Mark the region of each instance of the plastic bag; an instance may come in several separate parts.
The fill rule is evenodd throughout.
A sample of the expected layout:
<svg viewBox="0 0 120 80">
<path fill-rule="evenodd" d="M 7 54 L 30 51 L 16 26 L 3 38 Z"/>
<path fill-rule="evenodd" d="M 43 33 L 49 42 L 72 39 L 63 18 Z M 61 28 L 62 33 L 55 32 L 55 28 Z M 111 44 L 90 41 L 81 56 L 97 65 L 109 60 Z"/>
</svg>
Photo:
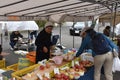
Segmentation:
<svg viewBox="0 0 120 80">
<path fill-rule="evenodd" d="M 24 68 L 29 67 L 30 63 L 29 59 L 27 58 L 19 58 L 18 64 L 18 68 L 19 70 Z"/>
<path fill-rule="evenodd" d="M 54 64 L 61 64 L 63 60 L 63 57 L 61 56 L 56 56 L 51 59 L 52 60 L 56 63 Z"/>
<path fill-rule="evenodd" d="M 113 51 L 113 57 L 118 57 L 118 53 L 114 48 Z"/>
<path fill-rule="evenodd" d="M 120 61 L 119 57 L 115 57 L 113 60 L 113 64 L 112 69 L 113 72 L 120 71 Z"/>
<path fill-rule="evenodd" d="M 91 53 L 89 53 L 85 52 L 87 53 L 82 53 L 80 56 L 81 60 L 86 61 L 87 60 L 93 62 L 94 62 L 94 58 L 93 58 Z"/>
</svg>

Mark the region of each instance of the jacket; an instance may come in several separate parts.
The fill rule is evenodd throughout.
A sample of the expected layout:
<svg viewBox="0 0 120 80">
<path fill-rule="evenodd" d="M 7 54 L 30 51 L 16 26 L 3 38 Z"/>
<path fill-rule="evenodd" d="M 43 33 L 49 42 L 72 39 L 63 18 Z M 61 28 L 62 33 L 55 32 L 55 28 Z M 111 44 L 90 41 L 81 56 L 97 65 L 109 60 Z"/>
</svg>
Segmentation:
<svg viewBox="0 0 120 80">
<path fill-rule="evenodd" d="M 91 52 L 94 57 L 94 52 L 92 50 L 92 45 L 90 36 L 87 34 L 86 35 L 83 39 L 81 45 L 78 50 L 76 54 L 76 58 L 77 57 L 82 54 L 85 50 L 87 50 L 91 49 Z"/>
</svg>

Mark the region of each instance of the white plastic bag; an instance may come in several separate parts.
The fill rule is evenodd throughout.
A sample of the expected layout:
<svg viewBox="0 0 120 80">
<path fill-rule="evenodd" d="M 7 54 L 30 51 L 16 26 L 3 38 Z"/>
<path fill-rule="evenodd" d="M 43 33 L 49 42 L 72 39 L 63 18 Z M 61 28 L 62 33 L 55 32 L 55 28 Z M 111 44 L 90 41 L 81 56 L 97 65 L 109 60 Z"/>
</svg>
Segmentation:
<svg viewBox="0 0 120 80">
<path fill-rule="evenodd" d="M 85 52 L 87 53 L 82 53 L 80 56 L 81 60 L 86 61 L 86 60 L 90 61 L 94 63 L 94 58 L 93 58 L 91 53 L 89 53 Z"/>
<path fill-rule="evenodd" d="M 113 60 L 113 64 L 112 69 L 113 72 L 120 71 L 120 61 L 119 57 L 115 57 Z"/>
<path fill-rule="evenodd" d="M 113 57 L 118 57 L 118 53 L 114 48 L 113 51 Z"/>
</svg>

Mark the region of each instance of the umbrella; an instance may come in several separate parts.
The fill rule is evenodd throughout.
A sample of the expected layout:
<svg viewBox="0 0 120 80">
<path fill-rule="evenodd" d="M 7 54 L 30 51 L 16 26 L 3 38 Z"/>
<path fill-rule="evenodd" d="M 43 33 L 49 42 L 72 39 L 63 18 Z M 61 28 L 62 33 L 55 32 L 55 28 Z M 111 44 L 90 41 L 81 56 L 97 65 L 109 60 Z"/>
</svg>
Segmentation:
<svg viewBox="0 0 120 80">
<path fill-rule="evenodd" d="M 36 25 L 35 21 L 23 21 L 25 22 L 21 22 L 20 26 L 22 29 L 20 30 L 38 30 L 39 29 L 37 23 Z"/>
</svg>

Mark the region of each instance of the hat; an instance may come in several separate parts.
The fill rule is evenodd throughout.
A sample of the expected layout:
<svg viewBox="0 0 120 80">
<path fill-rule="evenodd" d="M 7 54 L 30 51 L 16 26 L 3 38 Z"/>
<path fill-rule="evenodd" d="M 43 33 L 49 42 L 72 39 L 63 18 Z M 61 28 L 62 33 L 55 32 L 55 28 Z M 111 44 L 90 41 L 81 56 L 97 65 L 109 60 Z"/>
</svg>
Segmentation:
<svg viewBox="0 0 120 80">
<path fill-rule="evenodd" d="M 45 25 L 45 27 L 52 26 L 53 26 L 53 23 L 51 22 L 47 22 Z"/>
<path fill-rule="evenodd" d="M 89 27 L 84 27 L 81 32 L 80 35 L 80 36 L 84 35 L 82 34 L 89 29 L 92 29 Z"/>
</svg>

